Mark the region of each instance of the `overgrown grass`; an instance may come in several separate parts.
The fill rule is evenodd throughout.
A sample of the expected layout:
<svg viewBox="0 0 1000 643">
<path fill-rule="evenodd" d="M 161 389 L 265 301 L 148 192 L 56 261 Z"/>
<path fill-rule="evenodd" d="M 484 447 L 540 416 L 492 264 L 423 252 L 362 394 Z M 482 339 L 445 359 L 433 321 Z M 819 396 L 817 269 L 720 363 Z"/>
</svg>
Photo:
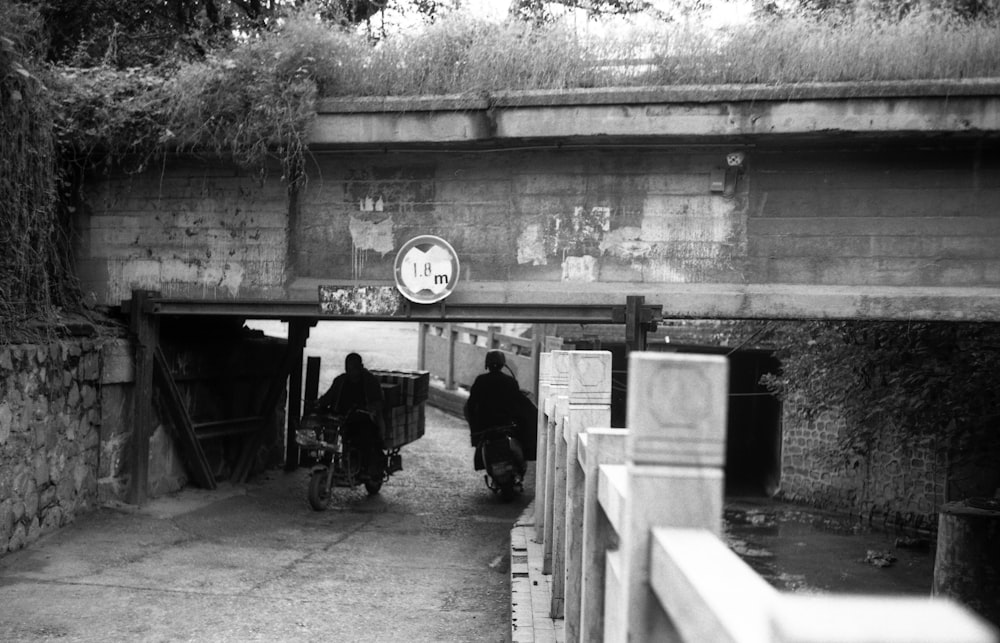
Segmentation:
<svg viewBox="0 0 1000 643">
<path fill-rule="evenodd" d="M 537 26 L 515 21 L 495 23 L 452 14 L 418 31 L 398 34 L 374 44 L 362 34 L 351 34 L 316 22 L 304 12 L 285 19 L 280 27 L 197 61 L 139 70 L 63 70 L 60 140 L 65 148 L 116 160 L 131 159 L 133 168 L 140 170 L 167 151 L 194 151 L 230 157 L 242 165 L 261 168 L 276 158 L 290 183 L 300 177 L 307 126 L 314 116 L 316 98 L 461 94 L 479 97 L 505 91 L 733 83 L 795 84 L 816 81 L 857 81 L 1000 77 L 1000 26 L 995 22 L 967 22 L 930 13 L 916 14 L 897 22 L 857 17 L 848 20 L 786 19 L 750 23 L 721 33 L 687 23 L 640 26 L 635 24 L 591 25 L 582 32 L 569 23 Z"/>
<path fill-rule="evenodd" d="M 925 12 L 894 22 L 859 17 L 850 20 L 784 19 L 751 23 L 719 32 L 691 24 L 662 24 L 655 27 L 619 24 L 616 28 L 591 29 L 581 34 L 565 23 L 538 28 L 522 23 L 488 23 L 455 16 L 406 37 L 390 38 L 373 47 L 362 38 L 328 34 L 303 18 L 290 20 L 274 43 L 276 56 L 302 48 L 316 52 L 305 67 L 319 86 L 320 96 L 374 96 L 497 92 L 507 90 L 560 89 L 595 87 L 736 83 L 786 83 L 1000 77 L 1000 25 L 993 22 L 970 23 Z M 326 45 L 316 50 L 314 44 L 323 41 Z"/>
</svg>

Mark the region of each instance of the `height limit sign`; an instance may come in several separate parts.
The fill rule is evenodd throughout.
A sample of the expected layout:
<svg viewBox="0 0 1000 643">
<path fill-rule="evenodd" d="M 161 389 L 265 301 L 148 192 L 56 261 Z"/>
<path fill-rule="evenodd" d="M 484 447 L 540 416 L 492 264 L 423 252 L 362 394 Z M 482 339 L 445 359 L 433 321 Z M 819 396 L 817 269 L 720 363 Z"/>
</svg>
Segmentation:
<svg viewBox="0 0 1000 643">
<path fill-rule="evenodd" d="M 457 255 L 451 245 L 441 238 L 431 235 L 422 235 L 409 240 L 398 251 L 395 262 L 395 279 L 397 288 L 403 296 L 414 303 L 429 304 L 442 300 L 452 293 L 459 277 L 459 263 Z"/>
</svg>

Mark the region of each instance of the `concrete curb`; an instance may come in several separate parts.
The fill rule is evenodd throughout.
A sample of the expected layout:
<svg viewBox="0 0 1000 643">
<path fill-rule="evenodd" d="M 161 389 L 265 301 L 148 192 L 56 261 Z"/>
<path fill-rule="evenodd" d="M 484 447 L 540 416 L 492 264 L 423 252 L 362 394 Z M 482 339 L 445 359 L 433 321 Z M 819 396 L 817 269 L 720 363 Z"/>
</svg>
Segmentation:
<svg viewBox="0 0 1000 643">
<path fill-rule="evenodd" d="M 510 555 L 511 633 L 511 643 L 565 643 L 564 620 L 550 617 L 551 595 L 551 575 L 542 574 L 543 545 L 535 541 L 534 506 L 532 501 L 527 507 L 511 530 Z"/>
</svg>

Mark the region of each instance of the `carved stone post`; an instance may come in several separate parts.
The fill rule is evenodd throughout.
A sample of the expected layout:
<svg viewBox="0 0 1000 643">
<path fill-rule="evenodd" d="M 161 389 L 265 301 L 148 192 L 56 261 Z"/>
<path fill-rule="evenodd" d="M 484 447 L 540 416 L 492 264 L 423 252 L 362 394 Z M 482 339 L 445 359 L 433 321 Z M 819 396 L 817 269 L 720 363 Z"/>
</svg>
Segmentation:
<svg viewBox="0 0 1000 643">
<path fill-rule="evenodd" d="M 552 475 L 553 479 L 553 506 L 551 547 L 547 547 L 546 551 L 550 554 L 552 580 L 550 618 L 563 618 L 563 595 L 565 580 L 564 556 L 566 520 L 566 448 L 565 433 L 569 420 L 568 416 L 569 408 L 568 395 L 558 395 L 556 399 L 555 427 L 554 440 L 551 446 L 554 450 Z"/>
<path fill-rule="evenodd" d="M 612 527 L 599 504 L 598 493 L 599 467 L 605 464 L 621 465 L 625 460 L 625 445 L 627 429 L 589 428 L 577 440 L 585 443 L 583 518 L 581 552 L 579 641 L 590 643 L 602 643 L 604 631 L 604 617 L 605 559 L 607 550 L 618 543 Z M 569 617 L 567 616 L 566 633 L 569 642 Z M 577 448 L 584 448 L 581 443 Z"/>
<path fill-rule="evenodd" d="M 555 509 L 556 453 L 556 444 L 563 439 L 556 429 L 561 425 L 560 412 L 565 413 L 565 405 L 561 410 L 556 407 L 560 396 L 565 398 L 568 391 L 568 351 L 555 349 L 552 353 L 552 379 L 546 404 L 546 413 L 548 417 L 546 428 L 547 445 L 546 450 L 545 493 L 544 498 L 545 512 L 544 517 L 543 574 L 552 574 L 552 551 L 555 522 L 553 517 Z M 559 520 L 563 519 L 560 513 Z"/>
<path fill-rule="evenodd" d="M 546 438 L 547 420 L 546 403 L 549 396 L 552 379 L 552 356 L 550 352 L 540 354 L 538 370 L 539 375 L 538 384 L 537 448 L 536 453 L 534 510 L 535 542 L 543 542 L 545 518 L 545 490 L 547 465 L 548 442 Z"/>
<path fill-rule="evenodd" d="M 569 362 L 569 405 L 564 434 L 566 451 L 565 468 L 565 523 L 563 557 L 556 561 L 553 582 L 553 597 L 565 598 L 562 613 L 565 619 L 566 641 L 579 641 L 580 604 L 585 483 L 584 472 L 578 458 L 578 436 L 588 428 L 609 426 L 611 421 L 612 356 L 609 351 L 571 351 Z M 563 592 L 562 587 L 561 580 L 566 584 Z M 559 574 L 560 567 L 565 571 Z"/>
<path fill-rule="evenodd" d="M 720 356 L 646 353 L 636 352 L 629 356 L 628 424 L 629 432 L 626 443 L 627 489 L 625 501 L 625 523 L 621 532 L 622 584 L 618 606 L 626 632 L 613 632 L 610 639 L 618 641 L 653 641 L 649 626 L 658 609 L 649 587 L 650 529 L 657 526 L 706 529 L 717 536 L 721 535 L 728 386 L 728 361 Z"/>
</svg>

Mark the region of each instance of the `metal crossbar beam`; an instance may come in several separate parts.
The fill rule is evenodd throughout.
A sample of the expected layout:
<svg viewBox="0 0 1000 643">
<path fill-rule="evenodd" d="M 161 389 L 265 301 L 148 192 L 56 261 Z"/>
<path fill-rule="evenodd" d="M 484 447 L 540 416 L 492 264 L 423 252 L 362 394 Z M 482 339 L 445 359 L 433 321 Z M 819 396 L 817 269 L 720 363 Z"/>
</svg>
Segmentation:
<svg viewBox="0 0 1000 643">
<path fill-rule="evenodd" d="M 505 304 L 448 304 L 444 302 L 429 305 L 409 304 L 404 306 L 400 314 L 391 316 L 343 315 L 328 315 L 321 312 L 317 301 L 270 301 L 266 300 L 220 301 L 166 298 L 149 300 L 148 313 L 164 316 L 227 316 L 248 319 L 275 319 L 279 320 L 308 319 L 315 321 L 416 321 L 562 323 L 600 324 L 626 323 L 626 305 Z M 642 322 L 659 321 L 662 316 L 662 305 L 644 305 L 641 310 Z"/>
</svg>

